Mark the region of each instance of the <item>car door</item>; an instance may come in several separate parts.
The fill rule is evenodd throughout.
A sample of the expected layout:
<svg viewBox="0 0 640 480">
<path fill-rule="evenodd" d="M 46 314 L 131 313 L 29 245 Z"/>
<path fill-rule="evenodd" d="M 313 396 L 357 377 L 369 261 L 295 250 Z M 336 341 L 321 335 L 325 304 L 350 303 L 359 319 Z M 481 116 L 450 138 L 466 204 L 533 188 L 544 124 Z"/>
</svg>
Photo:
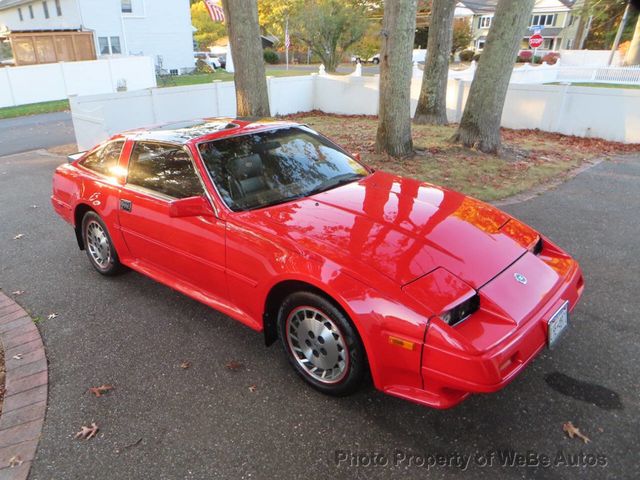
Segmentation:
<svg viewBox="0 0 640 480">
<path fill-rule="evenodd" d="M 169 217 L 170 202 L 177 199 L 206 195 L 202 182 L 196 170 L 190 154 L 184 146 L 151 142 L 135 142 L 128 163 L 127 180 L 121 191 L 119 207 L 119 218 L 122 234 L 131 255 L 142 266 L 189 283 L 191 287 L 207 295 L 223 300 L 228 298 L 225 276 L 225 222 L 213 216 Z"/>
</svg>

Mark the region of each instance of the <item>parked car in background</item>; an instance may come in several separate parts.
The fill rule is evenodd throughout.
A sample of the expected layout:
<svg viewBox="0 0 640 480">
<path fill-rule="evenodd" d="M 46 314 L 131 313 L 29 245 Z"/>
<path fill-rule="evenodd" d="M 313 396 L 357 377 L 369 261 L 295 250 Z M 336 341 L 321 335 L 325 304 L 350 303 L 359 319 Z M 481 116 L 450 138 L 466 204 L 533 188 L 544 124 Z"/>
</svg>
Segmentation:
<svg viewBox="0 0 640 480">
<path fill-rule="evenodd" d="M 214 70 L 222 67 L 221 63 L 216 55 L 209 52 L 194 52 L 194 62 L 197 62 L 198 60 L 202 60 Z"/>
<path fill-rule="evenodd" d="M 569 315 L 583 294 L 584 280 L 578 263 L 546 237 L 497 208 L 448 189 L 367 167 L 359 158 L 308 127 L 294 123 L 217 118 L 140 129 L 116 135 L 90 151 L 73 156 L 54 171 L 52 203 L 56 212 L 73 227 L 76 241 L 98 273 L 111 276 L 128 267 L 169 286 L 263 333 L 267 345 L 279 340 L 292 367 L 310 385 L 323 393 L 338 395 L 353 393 L 370 374 L 376 387 L 386 393 L 427 406 L 447 409 L 474 393 L 495 392 L 509 383 L 547 346 L 554 347 L 568 327 Z M 163 335 L 162 322 L 177 320 L 160 318 L 154 335 Z"/>
</svg>

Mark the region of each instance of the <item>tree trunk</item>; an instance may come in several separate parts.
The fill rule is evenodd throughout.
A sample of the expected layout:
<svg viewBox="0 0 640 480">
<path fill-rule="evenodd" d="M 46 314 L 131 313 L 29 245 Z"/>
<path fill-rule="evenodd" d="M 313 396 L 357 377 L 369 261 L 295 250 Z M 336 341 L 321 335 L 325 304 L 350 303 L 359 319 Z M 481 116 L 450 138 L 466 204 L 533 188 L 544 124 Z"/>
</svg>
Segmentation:
<svg viewBox="0 0 640 480">
<path fill-rule="evenodd" d="M 581 50 L 584 48 L 584 44 L 588 35 L 588 29 L 590 28 L 591 18 L 589 14 L 590 8 L 591 0 L 585 0 L 582 7 L 578 7 L 579 17 L 579 22 L 577 28 L 577 32 L 573 49 Z"/>
<path fill-rule="evenodd" d="M 379 115 L 375 149 L 379 152 L 385 152 L 394 157 L 400 157 L 409 155 L 414 151 L 411 136 L 410 88 L 412 72 L 412 54 L 416 20 L 417 0 L 385 0 L 384 9 L 380 63 Z"/>
<path fill-rule="evenodd" d="M 640 65 L 640 16 L 639 14 L 635 28 L 631 43 L 627 52 L 625 56 L 624 63 L 626 65 Z"/>
<path fill-rule="evenodd" d="M 483 53 L 474 77 L 461 121 L 453 140 L 467 147 L 475 147 L 486 153 L 497 153 L 500 146 L 500 123 L 510 79 L 526 26 L 529 20 L 535 0 L 521 0 L 516 2 L 511 0 L 499 0 Z"/>
<path fill-rule="evenodd" d="M 237 117 L 269 117 L 270 113 L 262 46 L 258 21 L 257 0 L 223 0 L 223 4 L 235 70 L 234 80 L 236 93 Z"/>
<path fill-rule="evenodd" d="M 420 124 L 436 124 L 447 125 L 446 104 L 446 97 L 449 63 L 452 47 L 452 41 L 454 14 L 457 0 L 434 0 L 431 15 L 431 24 L 429 29 L 427 57 L 423 74 L 421 90 L 413 123 Z"/>
</svg>

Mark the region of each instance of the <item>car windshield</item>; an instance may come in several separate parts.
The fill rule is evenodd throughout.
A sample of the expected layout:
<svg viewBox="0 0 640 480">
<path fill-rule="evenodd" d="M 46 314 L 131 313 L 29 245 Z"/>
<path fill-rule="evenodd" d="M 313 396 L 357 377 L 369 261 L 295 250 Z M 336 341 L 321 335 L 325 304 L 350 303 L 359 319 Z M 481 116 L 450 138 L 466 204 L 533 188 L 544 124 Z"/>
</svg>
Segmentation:
<svg viewBox="0 0 640 480">
<path fill-rule="evenodd" d="M 238 136 L 202 143 L 198 146 L 203 161 L 225 203 L 234 211 L 250 210 L 274 205 L 305 197 L 358 180 L 368 174 L 367 170 L 339 147 L 306 127 L 288 127 L 268 131 Z"/>
</svg>

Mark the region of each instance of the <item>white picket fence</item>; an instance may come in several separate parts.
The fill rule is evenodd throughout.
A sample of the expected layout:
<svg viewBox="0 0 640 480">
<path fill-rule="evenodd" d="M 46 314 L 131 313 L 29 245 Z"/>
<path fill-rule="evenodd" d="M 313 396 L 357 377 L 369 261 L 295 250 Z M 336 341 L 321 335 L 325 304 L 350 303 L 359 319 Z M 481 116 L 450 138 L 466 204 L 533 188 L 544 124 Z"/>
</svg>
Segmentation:
<svg viewBox="0 0 640 480">
<path fill-rule="evenodd" d="M 640 66 L 620 67 L 564 66 L 560 60 L 554 65 L 549 65 L 545 63 L 538 65 L 527 64 L 514 68 L 510 82 L 518 84 L 573 83 L 607 83 L 631 85 L 640 85 Z M 462 70 L 449 70 L 449 79 L 469 81 L 473 80 L 477 66 L 476 62 L 472 62 L 468 69 Z M 419 76 L 423 73 L 414 67 L 414 76 Z"/>
</svg>

